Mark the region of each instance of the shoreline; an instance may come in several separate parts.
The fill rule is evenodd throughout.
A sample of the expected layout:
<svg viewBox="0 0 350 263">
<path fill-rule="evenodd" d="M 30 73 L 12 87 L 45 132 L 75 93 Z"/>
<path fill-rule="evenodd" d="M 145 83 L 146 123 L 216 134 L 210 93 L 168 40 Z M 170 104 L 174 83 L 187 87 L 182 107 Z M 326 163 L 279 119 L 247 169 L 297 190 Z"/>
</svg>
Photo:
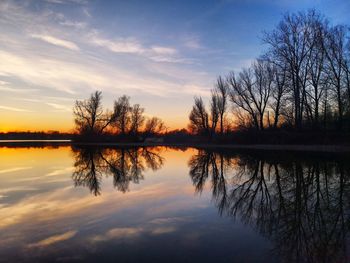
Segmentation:
<svg viewBox="0 0 350 263">
<path fill-rule="evenodd" d="M 271 151 L 305 152 L 339 153 L 350 153 L 350 145 L 340 145 L 336 144 L 328 145 L 315 144 L 311 145 L 291 144 L 279 144 L 281 145 L 273 144 L 221 144 L 199 143 L 126 143 L 96 142 L 75 142 L 67 140 L 9 140 L 1 141 L 0 139 L 0 147 L 34 147 L 55 146 L 53 147 L 62 146 L 76 146 L 80 147 L 87 146 L 118 147 L 180 147 L 193 148 L 239 150 L 248 150 Z"/>
</svg>

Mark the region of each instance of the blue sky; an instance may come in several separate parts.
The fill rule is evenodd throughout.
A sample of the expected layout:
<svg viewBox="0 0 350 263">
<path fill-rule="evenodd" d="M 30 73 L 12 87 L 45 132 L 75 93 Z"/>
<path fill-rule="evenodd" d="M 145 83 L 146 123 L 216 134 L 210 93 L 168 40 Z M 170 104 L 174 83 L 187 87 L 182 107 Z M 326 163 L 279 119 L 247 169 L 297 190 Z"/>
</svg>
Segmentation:
<svg viewBox="0 0 350 263">
<path fill-rule="evenodd" d="M 39 0 L 7 1 L 0 1 L 0 119 L 0 130 L 19 129 L 69 130 L 73 125 L 71 112 L 74 100 L 88 97 L 91 92 L 97 89 L 103 91 L 105 106 L 111 107 L 113 100 L 124 94 L 131 96 L 133 103 L 140 103 L 145 107 L 147 115 L 155 115 L 164 119 L 169 128 L 185 127 L 194 95 L 208 96 L 217 76 L 249 65 L 253 59 L 260 55 L 265 48 L 261 42 L 262 30 L 271 31 L 280 20 L 284 13 L 302 11 L 313 8 L 321 12 L 333 23 L 343 23 L 350 24 L 350 1 L 269 1 L 265 0 L 229 1 L 139 1 Z"/>
</svg>

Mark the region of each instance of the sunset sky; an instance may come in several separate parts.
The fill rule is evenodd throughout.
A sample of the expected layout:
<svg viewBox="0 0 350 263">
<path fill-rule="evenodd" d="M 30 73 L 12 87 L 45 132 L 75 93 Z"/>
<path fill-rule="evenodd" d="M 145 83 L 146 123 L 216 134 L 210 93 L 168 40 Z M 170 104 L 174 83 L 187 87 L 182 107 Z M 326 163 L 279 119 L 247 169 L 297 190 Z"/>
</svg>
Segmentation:
<svg viewBox="0 0 350 263">
<path fill-rule="evenodd" d="M 38 0 L 9 1 L 0 0 L 0 131 L 21 130 L 51 130 L 70 131 L 73 127 L 72 108 L 75 100 L 87 98 L 93 90 L 101 90 L 103 94 L 103 105 L 111 109 L 113 100 L 124 94 L 130 95 L 132 103 L 140 103 L 146 110 L 146 115 L 154 115 L 162 118 L 170 129 L 186 127 L 188 115 L 195 95 L 208 96 L 217 76 L 249 65 L 265 48 L 261 42 L 262 30 L 272 30 L 285 12 L 292 12 L 315 8 L 335 23 L 350 24 L 350 0 L 320 1 L 255 0 L 197 1 L 140 1 Z"/>
</svg>

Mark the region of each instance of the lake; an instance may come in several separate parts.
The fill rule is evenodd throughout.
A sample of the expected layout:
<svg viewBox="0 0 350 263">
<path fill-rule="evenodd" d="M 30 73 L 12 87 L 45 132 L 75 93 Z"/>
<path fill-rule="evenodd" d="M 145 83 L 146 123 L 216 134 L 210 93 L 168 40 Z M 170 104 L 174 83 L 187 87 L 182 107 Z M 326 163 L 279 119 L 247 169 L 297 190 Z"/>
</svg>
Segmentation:
<svg viewBox="0 0 350 263">
<path fill-rule="evenodd" d="M 153 147 L 149 148 L 106 148 L 58 146 L 54 147 L 0 147 L 0 262 L 221 262 L 349 262 L 350 192 L 350 159 L 347 155 L 248 151 L 243 152 L 182 148 Z"/>
</svg>

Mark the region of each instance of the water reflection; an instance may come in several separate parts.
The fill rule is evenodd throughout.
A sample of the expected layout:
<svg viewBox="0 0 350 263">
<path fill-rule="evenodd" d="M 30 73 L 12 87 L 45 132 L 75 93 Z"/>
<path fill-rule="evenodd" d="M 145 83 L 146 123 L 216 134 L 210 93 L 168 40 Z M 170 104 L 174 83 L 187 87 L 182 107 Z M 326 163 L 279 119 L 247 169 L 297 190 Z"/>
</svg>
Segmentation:
<svg viewBox="0 0 350 263">
<path fill-rule="evenodd" d="M 189 160 L 190 175 L 197 192 L 202 192 L 208 180 L 211 190 L 212 196 L 220 214 L 242 219 L 244 223 L 253 227 L 257 232 L 266 237 L 274 244 L 273 254 L 285 262 L 345 262 L 349 261 L 348 248 L 348 237 L 350 218 L 349 208 L 350 202 L 350 163 L 338 158 L 332 160 L 319 158 L 293 158 L 278 156 L 237 154 L 201 150 Z"/>
<path fill-rule="evenodd" d="M 342 156 L 318 156 L 314 158 L 308 154 L 289 155 L 252 152 L 244 153 L 209 151 L 193 149 L 153 148 L 73 148 L 69 147 L 49 148 L 0 148 L 0 262 L 52 262 L 56 261 L 111 262 L 117 258 L 122 262 L 156 262 L 160 261 L 189 262 L 346 262 L 349 258 L 349 190 L 350 167 L 349 158 Z"/>
<path fill-rule="evenodd" d="M 74 171 L 72 176 L 75 186 L 84 186 L 89 188 L 91 192 L 95 195 L 101 194 L 101 183 L 103 176 L 113 176 L 113 184 L 115 188 L 122 192 L 128 191 L 130 182 L 137 183 L 144 178 L 144 173 L 146 169 L 151 169 L 154 171 L 160 169 L 164 163 L 164 159 L 160 154 L 161 149 L 156 147 L 150 148 L 145 147 L 139 148 L 108 148 L 85 147 L 81 148 L 72 148 L 75 161 L 74 164 Z"/>
</svg>

